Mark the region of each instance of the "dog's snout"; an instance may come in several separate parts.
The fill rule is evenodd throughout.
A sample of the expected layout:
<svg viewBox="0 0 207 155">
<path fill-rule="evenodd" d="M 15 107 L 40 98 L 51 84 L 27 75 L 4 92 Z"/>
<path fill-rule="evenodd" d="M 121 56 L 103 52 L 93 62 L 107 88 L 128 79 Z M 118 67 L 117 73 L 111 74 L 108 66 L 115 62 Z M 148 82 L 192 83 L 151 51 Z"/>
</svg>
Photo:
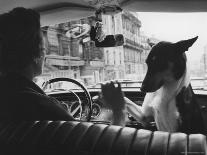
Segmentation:
<svg viewBox="0 0 207 155">
<path fill-rule="evenodd" d="M 139 89 L 143 92 L 146 92 L 146 85 L 142 84 L 141 88 Z"/>
</svg>

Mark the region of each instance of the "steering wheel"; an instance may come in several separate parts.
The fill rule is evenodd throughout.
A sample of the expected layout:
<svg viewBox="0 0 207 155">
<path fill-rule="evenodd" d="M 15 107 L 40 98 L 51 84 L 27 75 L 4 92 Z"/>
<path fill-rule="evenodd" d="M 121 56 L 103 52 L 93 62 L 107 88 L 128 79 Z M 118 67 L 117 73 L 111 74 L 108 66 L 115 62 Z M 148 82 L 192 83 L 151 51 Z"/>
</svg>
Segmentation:
<svg viewBox="0 0 207 155">
<path fill-rule="evenodd" d="M 89 92 L 88 91 L 85 87 L 84 85 L 77 81 L 73 79 L 69 78 L 53 78 L 46 82 L 45 83 L 43 87 L 43 92 L 47 87 L 47 86 L 53 83 L 63 81 L 70 82 L 77 85 L 78 86 L 83 89 L 87 102 L 88 106 L 88 110 L 86 118 L 87 121 L 90 121 L 91 120 L 92 112 L 92 99 Z M 68 91 L 72 92 L 73 96 L 74 94 L 78 100 L 79 104 L 79 106 L 75 107 L 75 108 L 72 112 L 71 110 L 72 115 L 76 113 L 79 110 L 81 114 L 82 110 L 82 105 L 80 99 L 75 93 L 70 90 Z M 72 111 L 72 108 L 71 109 Z"/>
</svg>

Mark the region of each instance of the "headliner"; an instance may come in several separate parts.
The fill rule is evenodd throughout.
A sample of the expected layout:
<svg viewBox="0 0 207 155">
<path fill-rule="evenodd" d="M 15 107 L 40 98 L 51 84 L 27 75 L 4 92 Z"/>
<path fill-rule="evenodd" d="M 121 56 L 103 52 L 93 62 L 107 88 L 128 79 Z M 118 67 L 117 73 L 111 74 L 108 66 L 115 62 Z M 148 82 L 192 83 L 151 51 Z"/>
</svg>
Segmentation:
<svg viewBox="0 0 207 155">
<path fill-rule="evenodd" d="M 96 9 L 94 5 L 90 5 L 87 1 L 93 1 L 91 0 L 4 0 L 0 2 L 0 13 L 6 12 L 11 9 L 15 7 L 21 6 L 34 9 L 40 12 L 42 20 L 42 25 L 47 25 L 64 22 L 69 20 L 78 19 L 86 17 L 93 15 Z M 129 11 L 146 12 L 207 12 L 207 0 L 116 0 L 120 3 L 121 8 Z M 97 0 L 92 0 L 95 1 Z"/>
</svg>

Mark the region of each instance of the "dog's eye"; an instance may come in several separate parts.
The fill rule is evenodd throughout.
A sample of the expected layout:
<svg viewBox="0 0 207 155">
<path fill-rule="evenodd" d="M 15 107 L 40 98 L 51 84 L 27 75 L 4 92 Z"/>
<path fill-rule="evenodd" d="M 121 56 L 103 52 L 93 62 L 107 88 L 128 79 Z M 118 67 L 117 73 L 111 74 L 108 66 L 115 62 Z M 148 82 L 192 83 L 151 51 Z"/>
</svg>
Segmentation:
<svg viewBox="0 0 207 155">
<path fill-rule="evenodd" d="M 156 57 L 154 55 L 151 60 L 154 61 L 156 60 Z"/>
</svg>

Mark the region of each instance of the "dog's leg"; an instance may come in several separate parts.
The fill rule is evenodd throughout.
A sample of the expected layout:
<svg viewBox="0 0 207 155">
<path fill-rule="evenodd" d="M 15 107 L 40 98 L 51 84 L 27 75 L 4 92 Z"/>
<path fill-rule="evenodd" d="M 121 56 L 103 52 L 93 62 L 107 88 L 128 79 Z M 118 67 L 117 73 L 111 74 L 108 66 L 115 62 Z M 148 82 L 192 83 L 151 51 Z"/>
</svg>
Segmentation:
<svg viewBox="0 0 207 155">
<path fill-rule="evenodd" d="M 145 110 L 143 107 L 136 104 L 130 100 L 126 97 L 124 98 L 126 103 L 127 109 L 128 112 L 139 122 L 143 124 L 143 126 L 147 126 L 149 123 L 151 119 L 152 115 L 151 107 L 145 107 Z"/>
</svg>

